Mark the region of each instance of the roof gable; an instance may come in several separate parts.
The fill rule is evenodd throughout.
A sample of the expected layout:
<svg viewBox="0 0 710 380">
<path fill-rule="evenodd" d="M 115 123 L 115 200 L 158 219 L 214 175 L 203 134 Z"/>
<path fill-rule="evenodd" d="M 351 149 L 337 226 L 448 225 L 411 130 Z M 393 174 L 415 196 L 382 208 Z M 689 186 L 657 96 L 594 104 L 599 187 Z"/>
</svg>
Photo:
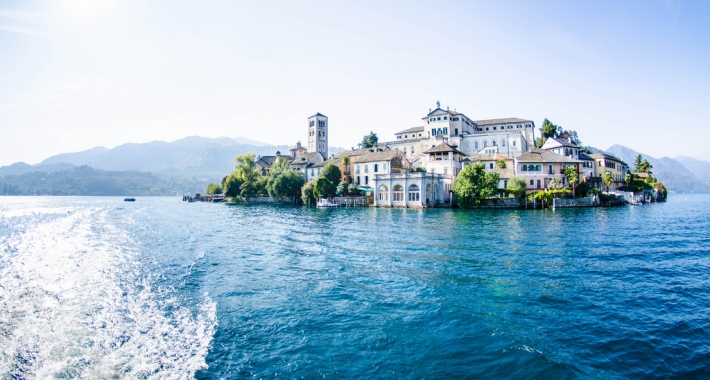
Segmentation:
<svg viewBox="0 0 710 380">
<path fill-rule="evenodd" d="M 545 150 L 538 148 L 532 148 L 531 151 L 524 153 L 517 157 L 517 162 L 551 163 L 579 163 L 580 161 Z"/>
<path fill-rule="evenodd" d="M 443 153 L 452 152 L 458 154 L 465 155 L 465 154 L 459 151 L 452 146 L 446 143 L 441 143 L 435 147 L 425 151 L 422 153 L 425 154 Z"/>
</svg>

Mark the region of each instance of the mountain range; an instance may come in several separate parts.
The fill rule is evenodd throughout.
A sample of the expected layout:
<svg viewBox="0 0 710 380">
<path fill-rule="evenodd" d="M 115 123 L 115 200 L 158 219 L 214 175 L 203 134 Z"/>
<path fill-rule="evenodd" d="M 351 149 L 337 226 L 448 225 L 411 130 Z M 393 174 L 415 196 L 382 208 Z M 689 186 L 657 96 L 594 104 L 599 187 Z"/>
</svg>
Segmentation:
<svg viewBox="0 0 710 380">
<path fill-rule="evenodd" d="M 291 147 L 284 145 L 276 146 L 245 138 L 211 138 L 192 136 L 172 142 L 154 141 L 146 143 L 129 143 L 112 148 L 98 147 L 79 152 L 61 154 L 50 157 L 35 165 L 19 162 L 11 165 L 0 167 L 0 180 L 8 186 L 19 186 L 28 181 L 33 183 L 37 180 L 34 175 L 20 176 L 31 173 L 62 173 L 66 176 L 76 176 L 82 173 L 84 179 L 93 178 L 123 178 L 121 173 L 134 172 L 150 172 L 157 177 L 144 178 L 155 184 L 157 188 L 171 188 L 171 193 L 190 192 L 210 182 L 219 182 L 221 178 L 233 170 L 235 156 L 247 153 L 253 153 L 260 155 L 288 154 Z M 630 148 L 616 144 L 604 151 L 592 148 L 596 152 L 606 152 L 614 155 L 631 165 L 639 153 L 654 166 L 653 173 L 671 192 L 686 193 L 710 193 L 710 162 L 684 156 L 673 158 L 663 157 L 657 158 L 640 153 Z M 135 173 L 130 175 L 125 175 L 122 183 L 133 184 L 136 177 Z M 82 166 L 100 170 L 99 172 L 71 171 Z M 330 146 L 329 153 L 333 154 L 345 149 Z M 54 183 L 59 183 L 56 176 L 52 176 Z M 130 194 L 130 186 L 125 189 Z M 49 188 L 46 193 L 52 194 Z"/>
</svg>

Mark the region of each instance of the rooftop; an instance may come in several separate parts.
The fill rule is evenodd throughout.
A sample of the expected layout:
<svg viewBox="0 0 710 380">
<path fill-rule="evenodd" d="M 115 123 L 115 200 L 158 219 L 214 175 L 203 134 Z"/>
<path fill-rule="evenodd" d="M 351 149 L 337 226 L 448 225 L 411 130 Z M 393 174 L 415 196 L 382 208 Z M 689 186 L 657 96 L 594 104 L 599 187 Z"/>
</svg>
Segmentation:
<svg viewBox="0 0 710 380">
<path fill-rule="evenodd" d="M 451 152 L 463 155 L 465 155 L 465 154 L 457 150 L 457 149 L 450 145 L 446 143 L 441 143 L 435 147 L 430 149 L 423 152 L 424 154 L 443 153 Z"/>
<path fill-rule="evenodd" d="M 420 127 L 415 127 L 404 130 L 400 132 L 395 133 L 395 135 L 408 133 L 412 133 L 417 132 L 424 131 L 424 126 L 418 126 Z"/>
<path fill-rule="evenodd" d="M 327 117 L 326 118 L 328 117 L 324 115 L 318 112 L 318 113 L 315 114 L 310 117 L 309 118 L 309 119 L 317 116 L 323 117 Z"/>
<path fill-rule="evenodd" d="M 481 126 L 499 124 L 521 123 L 528 122 L 532 122 L 532 120 L 529 120 L 517 118 L 504 118 L 502 119 L 498 119 L 482 120 L 474 121 L 475 125 Z"/>
<path fill-rule="evenodd" d="M 385 151 L 373 152 L 367 153 L 353 158 L 352 163 L 362 163 L 382 161 L 391 161 L 398 153 L 398 151 L 390 150 L 383 150 Z"/>
<path fill-rule="evenodd" d="M 517 162 L 524 162 L 547 163 L 576 163 L 580 162 L 580 161 L 545 150 L 538 148 L 531 148 L 531 151 L 524 153 L 517 157 Z"/>
</svg>

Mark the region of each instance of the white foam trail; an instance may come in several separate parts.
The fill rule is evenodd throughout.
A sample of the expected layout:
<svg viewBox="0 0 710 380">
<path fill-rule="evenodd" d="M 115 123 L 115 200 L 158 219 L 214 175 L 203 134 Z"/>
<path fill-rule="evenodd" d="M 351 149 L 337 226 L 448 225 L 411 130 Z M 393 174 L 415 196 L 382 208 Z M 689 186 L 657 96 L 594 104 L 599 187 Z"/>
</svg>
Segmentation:
<svg viewBox="0 0 710 380">
<path fill-rule="evenodd" d="M 82 209 L 44 222 L 39 216 L 37 224 L 6 240 L 0 252 L 0 378 L 17 378 L 83 377 L 88 378 L 192 378 L 197 370 L 206 367 L 205 360 L 216 325 L 216 305 L 206 296 L 197 311 L 181 306 L 167 289 L 154 288 L 152 278 L 142 272 L 136 256 L 139 252 L 127 234 L 106 222 L 106 211 Z"/>
</svg>

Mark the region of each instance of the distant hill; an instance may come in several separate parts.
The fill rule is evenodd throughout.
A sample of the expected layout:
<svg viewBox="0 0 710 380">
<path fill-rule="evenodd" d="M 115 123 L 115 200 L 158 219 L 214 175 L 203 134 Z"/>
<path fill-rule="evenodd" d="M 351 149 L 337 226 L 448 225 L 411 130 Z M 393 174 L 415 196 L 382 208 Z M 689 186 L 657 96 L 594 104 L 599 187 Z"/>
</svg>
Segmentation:
<svg viewBox="0 0 710 380">
<path fill-rule="evenodd" d="M 0 177 L 7 175 L 14 175 L 23 174 L 29 172 L 50 172 L 61 171 L 69 169 L 76 166 L 70 163 L 62 162 L 54 164 L 44 164 L 30 165 L 23 162 L 19 162 L 14 164 L 6 166 L 0 167 Z"/>
<path fill-rule="evenodd" d="M 710 193 L 710 184 L 706 183 L 695 175 L 692 171 L 685 167 L 681 162 L 671 158 L 663 157 L 658 159 L 653 157 L 636 151 L 630 148 L 616 144 L 605 150 L 618 157 L 630 165 L 631 171 L 636 157 L 640 154 L 650 162 L 653 166 L 653 174 L 665 185 L 668 190 L 681 193 Z"/>
<path fill-rule="evenodd" d="M 694 158 L 680 155 L 674 159 L 679 162 L 690 171 L 695 175 L 695 177 L 709 184 L 710 184 L 710 162 L 701 160 Z"/>
<path fill-rule="evenodd" d="M 164 195 L 181 195 L 187 193 L 202 193 L 206 187 L 207 181 L 191 181 L 180 178 L 170 178 L 147 172 L 129 171 L 107 171 L 96 169 L 86 166 L 80 166 L 68 170 L 51 172 L 28 172 L 23 174 L 0 177 L 0 195 L 70 195 L 93 196 L 141 196 Z"/>
<path fill-rule="evenodd" d="M 242 143 L 230 138 L 208 138 L 196 136 L 192 136 L 173 142 L 154 141 L 140 144 L 131 143 L 121 145 L 111 149 L 101 147 L 75 153 L 66 153 L 50 157 L 41 162 L 42 165 L 68 163 L 78 166 L 85 165 L 104 170 L 117 171 L 135 170 L 153 172 L 157 174 L 178 176 L 187 178 L 206 179 L 216 181 L 233 170 L 235 156 L 248 153 L 254 153 L 258 155 L 273 155 L 278 151 L 282 154 L 288 154 L 291 146 L 251 145 Z M 330 153 L 336 153 L 344 149 L 331 147 Z M 263 144 L 242 137 L 240 141 L 250 141 L 254 143 Z"/>
</svg>

